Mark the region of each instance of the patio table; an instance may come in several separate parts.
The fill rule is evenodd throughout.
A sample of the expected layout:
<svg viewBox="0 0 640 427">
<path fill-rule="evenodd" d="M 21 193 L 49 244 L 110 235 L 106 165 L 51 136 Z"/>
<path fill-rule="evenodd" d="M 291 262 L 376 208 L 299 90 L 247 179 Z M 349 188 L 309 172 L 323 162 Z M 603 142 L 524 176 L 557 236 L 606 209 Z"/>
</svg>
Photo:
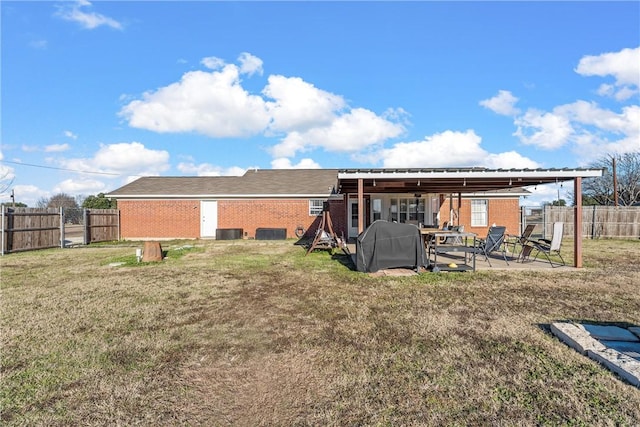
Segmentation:
<svg viewBox="0 0 640 427">
<path fill-rule="evenodd" d="M 462 232 L 450 230 L 439 230 L 425 230 L 420 232 L 424 237 L 424 242 L 429 259 L 429 263 L 433 265 L 432 271 L 476 271 L 476 244 L 477 234 L 470 232 Z M 458 264 L 454 267 L 451 267 L 447 264 L 438 264 L 438 254 L 453 253 L 460 253 L 464 253 L 464 264 Z M 433 253 L 433 261 L 430 260 Z"/>
</svg>

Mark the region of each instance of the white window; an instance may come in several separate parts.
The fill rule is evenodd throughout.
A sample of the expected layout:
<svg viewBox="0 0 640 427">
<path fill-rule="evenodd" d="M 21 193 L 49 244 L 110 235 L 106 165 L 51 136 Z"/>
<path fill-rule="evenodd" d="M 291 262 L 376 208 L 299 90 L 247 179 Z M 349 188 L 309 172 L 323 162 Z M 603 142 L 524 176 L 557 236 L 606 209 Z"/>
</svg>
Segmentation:
<svg viewBox="0 0 640 427">
<path fill-rule="evenodd" d="M 488 200 L 484 199 L 471 199 L 471 226 L 474 227 L 487 226 L 488 222 Z"/>
<path fill-rule="evenodd" d="M 323 208 L 324 200 L 320 199 L 310 199 L 309 202 L 309 216 L 318 216 L 322 214 L 323 210 Z"/>
</svg>

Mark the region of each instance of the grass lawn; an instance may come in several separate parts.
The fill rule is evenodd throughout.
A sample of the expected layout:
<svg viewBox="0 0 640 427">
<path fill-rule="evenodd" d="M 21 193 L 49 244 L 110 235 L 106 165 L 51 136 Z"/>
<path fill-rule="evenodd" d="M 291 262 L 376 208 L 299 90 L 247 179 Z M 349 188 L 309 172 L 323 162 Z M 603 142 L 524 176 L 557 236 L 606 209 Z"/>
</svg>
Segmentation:
<svg viewBox="0 0 640 427">
<path fill-rule="evenodd" d="M 640 391 L 576 352 L 548 334 L 549 322 L 573 320 L 640 325 L 640 241 L 584 240 L 584 268 L 578 271 L 498 271 L 440 274 L 427 273 L 411 277 L 374 277 L 350 270 L 343 255 L 319 251 L 309 254 L 291 242 L 232 241 L 162 242 L 170 257 L 161 263 L 135 263 L 135 243 L 11 254 L 0 258 L 1 424 L 6 425 L 288 425 L 640 425 Z"/>
</svg>

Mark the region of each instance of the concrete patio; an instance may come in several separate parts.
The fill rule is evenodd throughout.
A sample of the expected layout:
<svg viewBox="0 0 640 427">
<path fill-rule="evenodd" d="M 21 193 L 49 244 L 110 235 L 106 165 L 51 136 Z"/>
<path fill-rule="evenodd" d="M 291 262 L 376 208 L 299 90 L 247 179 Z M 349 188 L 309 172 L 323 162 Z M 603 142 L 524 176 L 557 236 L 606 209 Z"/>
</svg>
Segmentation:
<svg viewBox="0 0 640 427">
<path fill-rule="evenodd" d="M 506 253 L 507 262 L 499 253 L 494 253 L 489 256 L 488 262 L 483 254 L 476 254 L 475 271 L 550 271 L 559 272 L 576 271 L 577 269 L 567 262 L 567 265 L 560 265 L 554 260 L 553 267 L 543 255 L 535 259 L 532 258 L 524 262 L 519 261 L 516 254 Z M 451 253 L 446 254 L 438 254 L 437 259 L 437 264 L 441 273 L 449 272 L 448 265 L 454 263 L 457 267 L 450 269 L 454 271 L 464 270 L 472 274 L 472 265 L 473 261 L 469 253 L 467 256 L 466 264 L 463 254 Z M 417 274 L 416 271 L 410 268 L 396 268 L 382 270 L 370 274 L 379 275 L 394 275 L 392 276 Z M 356 257 L 356 245 L 350 242 L 347 247 L 353 258 L 354 266 Z M 431 273 L 432 264 L 429 269 L 420 271 Z M 431 255 L 431 263 L 433 263 L 433 255 Z M 470 267 L 465 269 L 465 264 Z"/>
</svg>

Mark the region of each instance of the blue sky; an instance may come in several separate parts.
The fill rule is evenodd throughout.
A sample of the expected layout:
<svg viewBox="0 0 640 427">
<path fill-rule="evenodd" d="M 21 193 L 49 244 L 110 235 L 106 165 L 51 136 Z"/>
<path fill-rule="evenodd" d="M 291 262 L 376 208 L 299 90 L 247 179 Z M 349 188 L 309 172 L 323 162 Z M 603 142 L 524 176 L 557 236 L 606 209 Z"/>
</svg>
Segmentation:
<svg viewBox="0 0 640 427">
<path fill-rule="evenodd" d="M 249 168 L 366 168 L 451 167 L 528 168 L 581 167 L 606 154 L 640 151 L 640 2 L 123 2 L 2 2 L 1 125 L 0 171 L 5 197 L 13 189 L 17 200 L 34 207 L 37 201 L 62 192 L 76 197 L 109 192 L 143 175 L 239 175 Z M 526 204 L 555 199 L 557 187 L 537 188 Z"/>
</svg>

